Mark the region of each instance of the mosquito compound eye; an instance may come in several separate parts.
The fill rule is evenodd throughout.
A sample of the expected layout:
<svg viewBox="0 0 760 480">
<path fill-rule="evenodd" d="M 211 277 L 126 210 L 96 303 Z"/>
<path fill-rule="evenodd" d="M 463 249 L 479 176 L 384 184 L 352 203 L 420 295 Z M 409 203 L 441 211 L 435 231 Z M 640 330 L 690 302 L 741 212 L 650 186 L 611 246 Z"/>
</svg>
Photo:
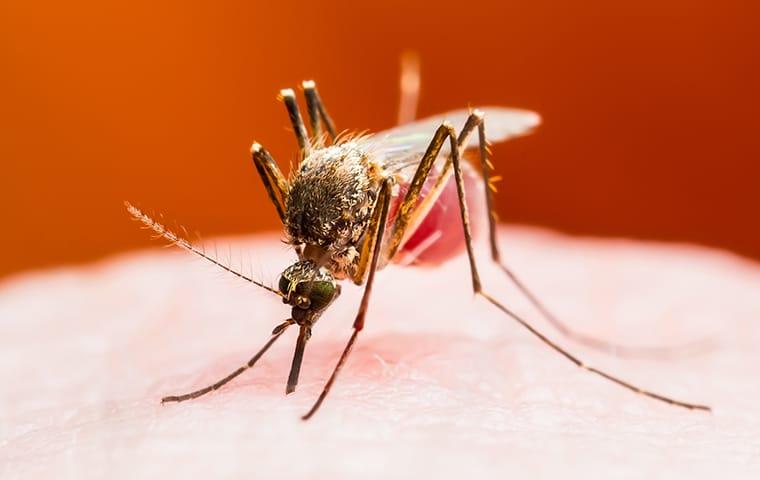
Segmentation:
<svg viewBox="0 0 760 480">
<path fill-rule="evenodd" d="M 308 297 L 307 297 L 300 295 L 295 298 L 295 304 L 298 308 L 305 309 L 303 310 L 308 309 L 311 303 L 311 302 Z"/>
<path fill-rule="evenodd" d="M 332 301 L 338 293 L 338 288 L 333 282 L 323 281 L 317 281 L 309 283 L 304 292 L 308 292 L 308 298 L 310 302 L 310 308 L 317 310 L 321 310 L 331 303 Z"/>
</svg>

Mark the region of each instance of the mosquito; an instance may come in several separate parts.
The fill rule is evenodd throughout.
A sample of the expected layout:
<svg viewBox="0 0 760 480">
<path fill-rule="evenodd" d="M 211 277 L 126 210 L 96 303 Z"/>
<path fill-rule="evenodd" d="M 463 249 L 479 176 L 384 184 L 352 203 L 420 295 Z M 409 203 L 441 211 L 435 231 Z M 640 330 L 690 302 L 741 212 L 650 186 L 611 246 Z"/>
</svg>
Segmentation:
<svg viewBox="0 0 760 480">
<path fill-rule="evenodd" d="M 502 260 L 497 242 L 496 215 L 493 205 L 493 166 L 489 157 L 489 144 L 528 134 L 541 122 L 537 113 L 512 108 L 492 107 L 455 111 L 413 122 L 419 81 L 415 63 L 401 78 L 400 126 L 375 134 L 338 134 L 313 81 L 301 82 L 310 125 L 308 132 L 293 90 L 284 88 L 278 96 L 286 108 L 298 144 L 298 162 L 287 180 L 268 151 L 255 141 L 251 148 L 252 160 L 298 259 L 280 274 L 278 288 L 272 288 L 229 267 L 129 203 L 125 203 L 130 214 L 164 239 L 205 259 L 231 273 L 278 296 L 291 308 L 290 317 L 273 329 L 270 339 L 249 361 L 212 385 L 189 393 L 164 397 L 162 403 L 187 401 L 215 391 L 253 366 L 291 325 L 299 329 L 285 393 L 296 391 L 304 352 L 316 322 L 341 293 L 340 282 L 348 280 L 364 288 L 349 340 L 316 401 L 301 419 L 308 420 L 318 411 L 334 384 L 365 324 L 376 272 L 391 263 L 439 263 L 459 251 L 466 250 L 473 291 L 576 366 L 631 391 L 668 404 L 693 410 L 711 411 L 709 406 L 681 401 L 645 389 L 589 365 L 560 346 L 485 290 L 481 282 L 473 246 L 473 225 L 470 208 L 485 208 L 491 259 L 558 331 L 571 339 L 596 348 L 610 348 L 624 354 L 651 353 L 655 351 L 613 344 L 575 332 L 551 313 Z"/>
</svg>

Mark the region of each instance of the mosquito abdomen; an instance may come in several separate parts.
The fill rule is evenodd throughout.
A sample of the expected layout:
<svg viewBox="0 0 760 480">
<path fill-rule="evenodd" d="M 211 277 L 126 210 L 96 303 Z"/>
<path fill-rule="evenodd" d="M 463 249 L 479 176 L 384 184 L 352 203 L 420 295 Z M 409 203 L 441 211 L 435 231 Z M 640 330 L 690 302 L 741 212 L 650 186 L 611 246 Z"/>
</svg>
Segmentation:
<svg viewBox="0 0 760 480">
<path fill-rule="evenodd" d="M 453 174 L 428 213 L 414 232 L 399 250 L 391 262 L 408 265 L 431 266 L 440 264 L 462 253 L 465 249 L 465 240 L 458 203 L 458 198 L 455 180 Z M 477 237 L 487 219 L 484 212 L 485 196 L 483 180 L 479 173 L 471 168 L 463 168 L 463 175 L 466 199 L 473 236 Z M 409 184 L 400 184 L 399 194 L 391 207 L 389 226 L 405 194 Z M 433 186 L 435 179 L 431 177 L 422 188 L 421 201 Z"/>
</svg>

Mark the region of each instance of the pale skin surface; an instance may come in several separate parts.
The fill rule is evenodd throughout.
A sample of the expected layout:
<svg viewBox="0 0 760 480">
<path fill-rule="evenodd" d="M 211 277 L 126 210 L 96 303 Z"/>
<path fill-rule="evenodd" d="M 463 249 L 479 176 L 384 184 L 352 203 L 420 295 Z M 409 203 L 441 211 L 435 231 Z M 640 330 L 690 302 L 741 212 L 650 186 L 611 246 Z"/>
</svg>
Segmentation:
<svg viewBox="0 0 760 480">
<path fill-rule="evenodd" d="M 350 333 L 360 290 L 345 283 L 342 296 L 315 326 L 296 394 L 283 395 L 296 332 L 288 331 L 259 364 L 216 393 L 189 402 L 160 406 L 160 397 L 202 387 L 238 367 L 265 343 L 272 328 L 289 316 L 289 309 L 279 299 L 182 252 L 157 251 L 129 254 L 91 266 L 19 276 L 0 285 L 0 478 L 582 478 L 760 478 L 760 267 L 726 253 L 692 247 L 572 238 L 513 226 L 502 231 L 504 258 L 560 316 L 587 333 L 631 344 L 673 345 L 710 336 L 716 341 L 708 351 L 672 360 L 628 360 L 578 347 L 552 331 L 487 262 L 486 248 L 478 244 L 484 286 L 586 361 L 660 393 L 713 406 L 714 413 L 691 412 L 633 394 L 574 367 L 484 301 L 473 297 L 464 256 L 436 269 L 388 268 L 378 273 L 364 333 L 321 411 L 309 423 L 300 420 L 320 391 Z M 275 235 L 217 241 L 224 258 L 231 243 L 234 263 L 251 258 L 257 278 L 273 282 L 294 257 Z"/>
</svg>

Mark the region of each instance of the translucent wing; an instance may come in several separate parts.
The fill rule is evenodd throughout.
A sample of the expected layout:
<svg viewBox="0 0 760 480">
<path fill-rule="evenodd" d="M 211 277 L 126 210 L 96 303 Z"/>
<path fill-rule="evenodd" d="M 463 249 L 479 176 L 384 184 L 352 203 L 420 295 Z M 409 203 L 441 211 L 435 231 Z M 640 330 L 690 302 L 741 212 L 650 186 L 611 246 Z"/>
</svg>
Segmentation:
<svg viewBox="0 0 760 480">
<path fill-rule="evenodd" d="M 446 120 L 460 132 L 472 110 L 457 110 L 396 127 L 358 140 L 372 153 L 372 158 L 382 166 L 384 173 L 394 175 L 399 181 L 399 190 L 395 193 L 396 203 L 402 199 L 423 155 L 441 124 Z M 442 192 L 448 188 L 452 194 L 450 182 L 451 168 L 442 176 L 441 168 L 444 162 L 438 162 L 422 187 L 418 204 L 407 226 L 398 255 L 393 258 L 403 262 L 404 252 L 411 245 L 414 251 L 411 257 L 419 259 L 422 245 L 426 249 L 436 242 L 430 234 L 431 229 L 446 236 L 446 232 L 429 222 L 431 226 L 418 235 L 425 238 L 421 240 L 415 236 L 418 228 L 426 219 L 429 212 L 433 209 Z M 499 142 L 528 133 L 541 122 L 539 115 L 530 111 L 497 107 L 487 107 L 478 109 L 484 114 L 486 139 L 490 142 Z M 389 235 L 385 235 L 381 265 L 391 261 L 388 243 Z M 467 140 L 464 149 L 477 147 L 478 137 L 476 130 Z M 445 142 L 440 153 L 446 156 L 449 152 L 449 142 Z M 466 162 L 462 169 L 470 173 L 474 172 Z M 449 209 L 444 205 L 442 211 Z"/>
<path fill-rule="evenodd" d="M 375 158 L 387 171 L 398 172 L 411 165 L 416 165 L 432 139 L 437 128 L 445 121 L 450 122 L 457 130 L 461 129 L 472 110 L 463 109 L 445 113 L 400 126 L 372 135 L 364 140 L 374 154 Z M 487 140 L 492 143 L 501 142 L 514 137 L 527 134 L 540 123 L 540 116 L 532 111 L 497 107 L 484 107 L 478 109 L 484 113 Z M 472 148 L 477 146 L 478 137 L 476 131 L 469 139 L 465 148 Z M 442 154 L 448 153 L 448 142 L 442 150 Z"/>
</svg>

